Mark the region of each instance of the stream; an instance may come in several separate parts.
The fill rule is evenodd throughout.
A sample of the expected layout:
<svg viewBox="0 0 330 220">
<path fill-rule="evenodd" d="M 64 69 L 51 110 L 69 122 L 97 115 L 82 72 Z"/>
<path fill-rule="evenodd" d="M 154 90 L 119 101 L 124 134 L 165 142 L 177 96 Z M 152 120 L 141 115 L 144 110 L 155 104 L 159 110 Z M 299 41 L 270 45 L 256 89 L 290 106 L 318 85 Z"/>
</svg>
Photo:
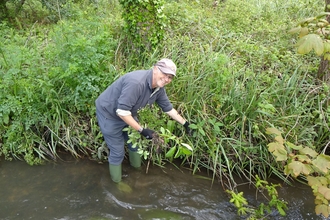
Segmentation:
<svg viewBox="0 0 330 220">
<path fill-rule="evenodd" d="M 57 162 L 51 162 L 37 166 L 30 166 L 23 161 L 6 161 L 1 157 L 0 164 L 0 220 L 48 219 L 74 220 L 78 219 L 95 220 L 109 219 L 136 220 L 160 220 L 171 219 L 189 220 L 194 219 L 198 220 L 245 219 L 237 215 L 237 210 L 230 202 L 220 183 L 216 182 L 212 185 L 211 180 L 204 178 L 206 174 L 198 173 L 194 175 L 187 169 L 178 169 L 169 163 L 164 169 L 157 166 L 150 166 L 146 174 L 146 164 L 139 170 L 130 167 L 126 159 L 123 163 L 123 182 L 131 187 L 131 191 L 124 191 L 116 184 L 111 181 L 107 163 L 100 164 L 88 159 L 76 159 L 67 156 Z M 325 219 L 314 214 L 314 199 L 311 189 L 307 186 L 296 182 L 293 186 L 284 186 L 278 189 L 279 197 L 288 202 L 287 216 L 283 217 L 276 212 L 265 219 Z M 258 202 L 255 189 L 246 184 L 239 187 L 251 204 Z"/>
</svg>

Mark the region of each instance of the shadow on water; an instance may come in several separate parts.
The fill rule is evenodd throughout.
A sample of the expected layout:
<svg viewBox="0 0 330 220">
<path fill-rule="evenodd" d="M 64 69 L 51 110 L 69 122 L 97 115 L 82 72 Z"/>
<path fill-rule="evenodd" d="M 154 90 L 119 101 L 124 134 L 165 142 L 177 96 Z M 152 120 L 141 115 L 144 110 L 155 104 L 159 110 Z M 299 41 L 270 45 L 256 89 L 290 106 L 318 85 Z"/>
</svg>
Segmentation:
<svg viewBox="0 0 330 220">
<path fill-rule="evenodd" d="M 139 170 L 130 167 L 127 163 L 123 163 L 123 173 L 129 174 L 124 177 L 124 182 L 131 187 L 132 192 L 124 192 L 110 180 L 108 164 L 101 164 L 85 159 L 77 161 L 71 158 L 66 158 L 66 162 L 50 163 L 40 166 L 30 166 L 20 161 L 7 161 L 1 160 L 0 165 L 0 219 L 10 220 L 15 219 L 61 219 L 65 220 L 78 219 L 88 219 L 92 220 L 113 219 L 133 220 L 138 219 L 148 220 L 175 219 L 185 220 L 195 219 L 199 220 L 228 219 L 242 219 L 236 213 L 236 209 L 229 203 L 229 199 L 218 183 L 211 186 L 211 181 L 193 176 L 186 170 L 180 171 L 169 164 L 164 170 L 156 166 L 149 168 L 147 175 L 145 169 Z M 308 186 L 297 184 L 293 187 L 282 187 L 279 191 L 280 197 L 289 202 L 289 210 L 286 217 L 281 217 L 275 213 L 270 219 L 323 219 L 314 214 L 314 198 Z M 239 187 L 251 203 L 255 203 L 255 189 L 245 186 Z"/>
</svg>

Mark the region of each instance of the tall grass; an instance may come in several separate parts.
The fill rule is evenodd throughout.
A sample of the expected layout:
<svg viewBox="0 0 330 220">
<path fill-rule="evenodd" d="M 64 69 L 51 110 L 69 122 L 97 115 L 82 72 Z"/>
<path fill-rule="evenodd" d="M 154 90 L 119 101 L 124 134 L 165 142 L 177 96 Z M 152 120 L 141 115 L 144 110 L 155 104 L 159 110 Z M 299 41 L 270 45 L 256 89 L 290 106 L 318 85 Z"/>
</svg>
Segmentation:
<svg viewBox="0 0 330 220">
<path fill-rule="evenodd" d="M 210 7 L 204 11 L 194 5 L 170 5 L 168 10 L 179 16 L 170 17 L 175 28 L 171 30 L 171 38 L 163 45 L 170 48 L 170 56 L 174 58 L 183 74 L 168 88 L 171 99 L 180 100 L 177 105 L 188 118 L 200 126 L 191 141 L 196 148 L 194 166 L 196 171 L 201 165 L 213 171 L 220 179 L 224 177 L 234 183 L 233 172 L 245 178 L 252 180 L 255 173 L 265 178 L 274 173 L 285 179 L 278 171 L 280 167 L 269 153 L 266 146 L 269 141 L 264 131 L 268 127 L 278 127 L 286 133 L 286 137 L 294 142 L 314 147 L 320 151 L 328 143 L 329 127 L 324 118 L 330 118 L 325 114 L 326 106 L 320 108 L 321 98 L 329 96 L 326 86 L 320 86 L 313 75 L 317 68 L 318 60 L 312 57 L 300 57 L 295 54 L 293 45 L 294 39 L 285 32 L 304 16 L 323 10 L 323 2 L 312 2 L 280 1 L 273 2 L 259 1 L 228 1 L 214 9 L 204 1 L 204 7 Z M 318 135 L 319 128 L 325 133 Z M 304 6 L 309 5 L 308 11 Z"/>
<path fill-rule="evenodd" d="M 256 173 L 265 178 L 275 174 L 282 178 L 281 167 L 265 147 L 271 140 L 265 133 L 266 127 L 275 127 L 283 131 L 287 139 L 296 144 L 302 144 L 313 147 L 319 152 L 329 145 L 329 107 L 324 104 L 330 95 L 328 86 L 317 81 L 315 77 L 319 61 L 311 55 L 302 57 L 296 54 L 293 45 L 296 39 L 286 33 L 299 20 L 323 11 L 323 1 L 249 1 L 227 0 L 215 7 L 208 1 L 168 1 L 164 10 L 168 20 L 165 40 L 148 56 L 136 63 L 138 54 L 130 53 L 127 41 L 121 31 L 122 23 L 119 5 L 105 1 L 89 4 L 71 5 L 65 10 L 73 19 L 61 19 L 58 23 L 46 26 L 35 23 L 25 30 L 18 31 L 5 24 L 1 24 L 0 56 L 1 84 L 0 130 L 1 138 L 0 153 L 8 159 L 15 158 L 24 159 L 32 165 L 48 159 L 58 159 L 58 151 L 66 151 L 76 157 L 88 156 L 96 160 L 97 150 L 102 144 L 102 137 L 95 120 L 94 100 L 107 86 L 124 73 L 139 68 L 149 68 L 161 57 L 173 58 L 178 67 L 178 75 L 167 88 L 167 92 L 175 108 L 198 128 L 192 137 L 182 136 L 182 141 L 194 147 L 193 156 L 182 161 L 191 167 L 194 173 L 203 168 L 211 171 L 213 179 L 221 181 L 227 189 L 236 186 L 235 176 L 252 181 Z M 142 123 L 147 123 L 157 130 L 161 126 L 170 126 L 169 118 L 159 116 L 159 111 L 151 111 L 152 117 L 141 117 Z M 158 164 L 166 161 L 165 155 L 154 155 Z M 183 129 L 179 124 L 172 132 L 181 137 Z"/>
</svg>

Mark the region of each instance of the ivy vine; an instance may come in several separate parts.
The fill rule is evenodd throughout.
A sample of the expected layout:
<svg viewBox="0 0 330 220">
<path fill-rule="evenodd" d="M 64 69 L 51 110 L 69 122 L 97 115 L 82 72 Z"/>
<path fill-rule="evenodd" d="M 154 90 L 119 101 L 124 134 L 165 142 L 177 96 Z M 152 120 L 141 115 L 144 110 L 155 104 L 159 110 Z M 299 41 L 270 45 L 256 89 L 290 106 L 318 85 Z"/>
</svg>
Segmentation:
<svg viewBox="0 0 330 220">
<path fill-rule="evenodd" d="M 164 4 L 164 0 L 119 0 L 120 3 L 123 9 L 122 16 L 125 22 L 124 31 L 135 52 L 141 53 L 141 52 L 153 50 L 163 39 L 165 34 L 166 18 L 163 12 Z"/>
</svg>

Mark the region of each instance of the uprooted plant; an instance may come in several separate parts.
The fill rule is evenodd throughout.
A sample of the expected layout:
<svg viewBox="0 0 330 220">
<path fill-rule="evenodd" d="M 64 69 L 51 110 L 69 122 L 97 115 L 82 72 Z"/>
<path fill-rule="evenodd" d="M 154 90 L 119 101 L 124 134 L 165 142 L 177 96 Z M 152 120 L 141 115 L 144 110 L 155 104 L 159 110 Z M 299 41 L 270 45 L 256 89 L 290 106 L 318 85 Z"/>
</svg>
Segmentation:
<svg viewBox="0 0 330 220">
<path fill-rule="evenodd" d="M 132 148 L 138 148 L 138 153 L 142 156 L 144 160 L 148 160 L 147 168 L 146 172 L 147 172 L 151 161 L 157 165 L 162 166 L 165 164 L 165 160 L 169 160 L 171 162 L 177 158 L 183 159 L 191 156 L 193 152 L 193 148 L 188 144 L 182 142 L 181 138 L 174 135 L 169 130 L 162 127 L 160 128 L 159 132 L 155 132 L 152 139 L 150 140 L 144 138 L 135 130 L 130 127 L 124 128 L 126 132 L 127 130 L 129 139 L 127 143 L 132 145 Z"/>
</svg>

